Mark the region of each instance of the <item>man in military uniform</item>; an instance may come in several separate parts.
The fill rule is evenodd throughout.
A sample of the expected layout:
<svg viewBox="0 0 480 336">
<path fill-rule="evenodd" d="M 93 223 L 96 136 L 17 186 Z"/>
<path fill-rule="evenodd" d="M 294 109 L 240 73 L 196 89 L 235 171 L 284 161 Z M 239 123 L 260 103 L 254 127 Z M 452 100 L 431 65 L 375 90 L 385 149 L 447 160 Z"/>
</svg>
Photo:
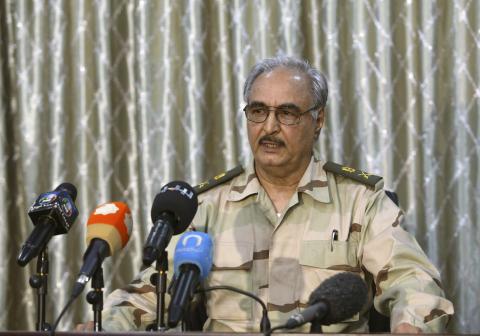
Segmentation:
<svg viewBox="0 0 480 336">
<path fill-rule="evenodd" d="M 373 303 L 378 311 L 390 317 L 392 332 L 442 332 L 453 311 L 452 303 L 444 297 L 439 274 L 412 236 L 401 228 L 403 213 L 383 191 L 381 178 L 354 169 L 320 161 L 313 154 L 313 148 L 324 122 L 328 90 L 325 77 L 302 61 L 287 56 L 264 60 L 253 67 L 244 86 L 245 112 L 248 123 L 248 136 L 254 160 L 242 173 L 221 183 L 207 183 L 198 190 L 211 188 L 199 196 L 199 209 L 192 224 L 193 229 L 209 232 L 214 242 L 213 268 L 205 286 L 229 285 L 254 293 L 267 303 L 272 326 L 284 323 L 288 317 L 306 306 L 310 293 L 326 279 L 340 272 L 353 272 L 361 276 L 373 290 L 369 296 L 369 306 Z M 115 291 L 108 298 L 103 324 L 106 330 L 145 330 L 145 326 L 154 320 L 156 299 L 150 280 L 151 268 L 144 271 L 125 289 Z M 212 291 L 206 295 L 206 310 L 208 317 L 203 329 L 207 331 L 238 332 L 254 332 L 259 330 L 261 310 L 251 299 L 232 292 Z M 323 327 L 324 332 L 368 332 L 368 305 L 360 313 L 341 323 Z M 308 332 L 308 325 L 299 330 Z"/>
</svg>

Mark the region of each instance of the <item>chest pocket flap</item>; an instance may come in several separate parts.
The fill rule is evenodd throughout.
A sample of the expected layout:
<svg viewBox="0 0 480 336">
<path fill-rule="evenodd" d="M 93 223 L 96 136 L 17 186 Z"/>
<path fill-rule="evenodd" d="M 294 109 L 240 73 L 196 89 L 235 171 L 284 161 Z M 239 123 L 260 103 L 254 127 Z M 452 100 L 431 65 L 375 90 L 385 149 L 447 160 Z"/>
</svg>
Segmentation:
<svg viewBox="0 0 480 336">
<path fill-rule="evenodd" d="M 358 242 L 354 241 L 342 241 L 320 240 L 302 241 L 302 243 L 299 260 L 301 265 L 326 269 L 352 271 L 359 271 L 357 256 Z"/>
<path fill-rule="evenodd" d="M 239 242 L 219 241 L 215 241 L 214 246 L 214 250 L 212 271 L 223 270 L 247 270 L 252 267 L 253 259 L 253 243 L 249 242 Z"/>
</svg>

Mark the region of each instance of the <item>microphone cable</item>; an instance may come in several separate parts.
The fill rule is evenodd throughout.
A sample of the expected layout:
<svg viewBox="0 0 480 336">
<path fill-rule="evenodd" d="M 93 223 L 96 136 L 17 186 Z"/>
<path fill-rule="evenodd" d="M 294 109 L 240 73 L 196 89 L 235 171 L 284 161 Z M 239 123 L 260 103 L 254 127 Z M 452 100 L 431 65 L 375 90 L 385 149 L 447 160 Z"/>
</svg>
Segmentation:
<svg viewBox="0 0 480 336">
<path fill-rule="evenodd" d="M 267 307 L 263 301 L 257 296 L 249 292 L 231 286 L 222 285 L 216 286 L 208 287 L 196 290 L 195 293 L 207 292 L 215 290 L 226 290 L 235 292 L 249 297 L 253 299 L 259 303 L 262 307 L 262 316 L 260 324 L 260 330 L 264 335 L 268 335 L 271 327 L 270 321 L 268 317 L 268 312 Z"/>
<path fill-rule="evenodd" d="M 282 324 L 284 325 L 280 325 L 270 329 L 266 332 L 263 334 L 266 336 L 270 336 L 274 331 L 282 329 L 286 329 L 286 324 Z"/>
<path fill-rule="evenodd" d="M 78 296 L 71 295 L 67 303 L 57 318 L 50 332 L 50 336 L 54 336 L 55 335 L 55 331 L 61 319 L 71 305 L 77 297 Z"/>
</svg>

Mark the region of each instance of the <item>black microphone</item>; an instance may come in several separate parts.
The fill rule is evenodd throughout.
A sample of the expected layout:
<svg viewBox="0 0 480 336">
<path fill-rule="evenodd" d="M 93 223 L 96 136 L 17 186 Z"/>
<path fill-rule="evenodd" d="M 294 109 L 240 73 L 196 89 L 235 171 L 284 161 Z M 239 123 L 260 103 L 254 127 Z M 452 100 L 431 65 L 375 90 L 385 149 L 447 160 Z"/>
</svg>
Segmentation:
<svg viewBox="0 0 480 336">
<path fill-rule="evenodd" d="M 53 191 L 41 194 L 29 209 L 28 214 L 31 220 L 35 226 L 32 232 L 22 247 L 16 261 L 20 266 L 24 266 L 32 259 L 38 256 L 48 243 L 53 235 L 64 234 L 68 232 L 78 215 L 78 211 L 74 202 L 77 195 L 77 191 L 74 185 L 69 183 L 62 183 Z"/>
<path fill-rule="evenodd" d="M 184 232 L 194 217 L 198 207 L 198 203 L 197 196 L 194 190 L 188 183 L 181 181 L 174 181 L 165 185 L 156 196 L 153 203 L 151 213 L 151 217 L 154 224 L 147 238 L 143 252 L 143 265 L 149 266 L 160 257 L 170 241 L 172 236 Z"/>
<path fill-rule="evenodd" d="M 311 294 L 309 298 L 309 307 L 300 312 L 293 315 L 288 319 L 284 327 L 290 329 L 298 327 L 308 322 L 311 322 L 320 325 L 326 325 L 338 323 L 351 317 L 362 309 L 367 299 L 367 290 L 365 282 L 357 275 L 350 273 L 344 272 L 331 277 L 326 280 L 316 289 Z"/>
</svg>

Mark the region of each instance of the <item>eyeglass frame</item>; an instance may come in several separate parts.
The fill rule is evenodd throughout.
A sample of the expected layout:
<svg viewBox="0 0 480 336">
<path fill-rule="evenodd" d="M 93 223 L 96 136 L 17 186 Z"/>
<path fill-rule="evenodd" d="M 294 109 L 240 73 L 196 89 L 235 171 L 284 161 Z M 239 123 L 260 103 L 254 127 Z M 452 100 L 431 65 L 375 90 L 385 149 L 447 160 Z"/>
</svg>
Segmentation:
<svg viewBox="0 0 480 336">
<path fill-rule="evenodd" d="M 270 114 L 271 109 L 274 109 L 275 117 L 275 118 L 280 124 L 288 126 L 298 125 L 303 115 L 316 109 L 320 109 L 321 108 L 317 105 L 319 104 L 313 106 L 305 111 L 299 113 L 295 122 L 291 124 L 286 124 L 283 122 L 279 120 L 277 111 L 282 110 L 282 106 L 278 107 L 274 106 L 269 106 L 261 104 L 258 104 L 258 107 L 266 108 L 268 112 L 264 120 L 262 121 L 258 121 L 250 120 L 247 115 L 247 108 L 252 106 L 251 105 L 253 104 L 247 104 L 243 109 L 243 110 L 248 121 L 250 121 L 259 124 L 265 122 L 268 118 Z M 288 107 L 283 107 L 284 110 Z M 298 108 L 296 105 L 294 107 Z"/>
</svg>

